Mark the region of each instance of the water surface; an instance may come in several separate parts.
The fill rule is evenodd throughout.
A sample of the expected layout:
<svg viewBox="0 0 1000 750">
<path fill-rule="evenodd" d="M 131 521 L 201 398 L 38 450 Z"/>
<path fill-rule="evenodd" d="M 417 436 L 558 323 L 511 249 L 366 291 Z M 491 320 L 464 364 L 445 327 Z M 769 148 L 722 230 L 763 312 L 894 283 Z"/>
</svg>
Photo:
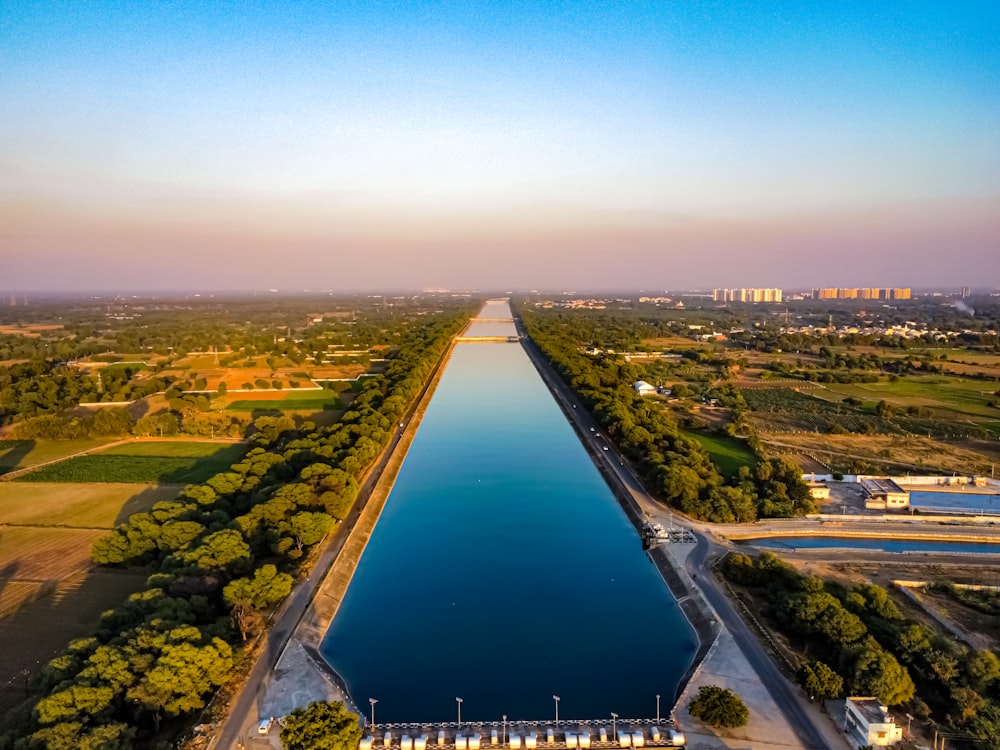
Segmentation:
<svg viewBox="0 0 1000 750">
<path fill-rule="evenodd" d="M 344 678 L 360 708 L 377 698 L 376 721 L 454 721 L 459 696 L 464 720 L 543 719 L 553 714 L 553 695 L 560 695 L 560 717 L 653 716 L 656 694 L 662 694 L 665 710 L 693 656 L 696 641 L 682 613 L 641 546 L 640 541 L 519 344 L 459 344 L 449 362 L 345 598 L 322 646 L 323 654 Z"/>
<path fill-rule="evenodd" d="M 790 536 L 738 540 L 742 544 L 775 549 L 854 549 L 877 550 L 889 552 L 941 552 L 987 554 L 1000 554 L 1000 543 L 951 542 L 940 540 L 915 540 L 880 538 L 807 536 Z"/>
<path fill-rule="evenodd" d="M 910 491 L 910 505 L 916 509 L 961 510 L 980 512 L 991 515 L 1000 514 L 1000 495 L 957 491 L 959 492 Z"/>
</svg>

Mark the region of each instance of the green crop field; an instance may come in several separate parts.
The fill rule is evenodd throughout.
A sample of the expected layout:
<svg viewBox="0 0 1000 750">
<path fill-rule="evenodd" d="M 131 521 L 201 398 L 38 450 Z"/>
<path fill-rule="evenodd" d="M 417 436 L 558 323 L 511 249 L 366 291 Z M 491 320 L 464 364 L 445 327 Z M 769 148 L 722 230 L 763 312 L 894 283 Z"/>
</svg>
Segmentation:
<svg viewBox="0 0 1000 750">
<path fill-rule="evenodd" d="M 758 459 L 742 440 L 734 438 L 704 434 L 697 432 L 685 430 L 681 432 L 687 437 L 697 441 L 708 454 L 721 473 L 727 476 L 735 474 L 741 466 L 755 466 Z"/>
<path fill-rule="evenodd" d="M 175 451 L 180 449 L 168 444 L 161 448 L 161 453 L 151 455 L 145 452 L 150 449 L 134 447 L 161 445 L 156 443 L 139 443 L 123 447 L 140 453 L 119 453 L 111 452 L 82 456 L 44 467 L 21 477 L 20 482 L 66 482 L 79 483 L 94 482 L 184 484 L 202 482 L 217 473 L 223 471 L 241 458 L 247 447 L 241 444 L 226 445 L 198 443 L 199 446 L 211 446 L 214 450 L 210 455 L 177 455 Z"/>
<path fill-rule="evenodd" d="M 200 441 L 166 440 L 145 440 L 117 445 L 99 453 L 102 455 L 151 456 L 182 458 L 199 458 L 213 456 L 225 449 L 234 448 L 241 448 L 240 444 L 232 443 Z M 230 463 L 236 462 L 242 455 L 242 451 L 237 451 L 236 456 Z"/>
<path fill-rule="evenodd" d="M 10 440 L 0 440 L 0 474 L 56 460 L 112 442 L 112 438 L 58 441 Z"/>
<path fill-rule="evenodd" d="M 318 411 L 341 408 L 342 404 L 336 391 L 323 389 L 325 390 L 291 391 L 285 394 L 279 399 L 252 399 L 233 401 L 226 407 L 230 410 L 239 411 L 277 410 L 282 411 Z"/>
</svg>

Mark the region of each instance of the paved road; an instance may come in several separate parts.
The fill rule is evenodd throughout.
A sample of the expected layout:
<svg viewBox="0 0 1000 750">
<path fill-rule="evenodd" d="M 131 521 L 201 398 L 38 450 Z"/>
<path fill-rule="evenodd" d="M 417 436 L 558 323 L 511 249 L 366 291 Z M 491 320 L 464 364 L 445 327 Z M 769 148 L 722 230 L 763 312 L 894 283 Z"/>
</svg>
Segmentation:
<svg viewBox="0 0 1000 750">
<path fill-rule="evenodd" d="M 805 747 L 821 750 L 826 747 L 826 743 L 802 705 L 797 688 L 790 686 L 784 676 L 761 646 L 756 636 L 747 625 L 711 573 L 709 564 L 724 550 L 711 542 L 704 536 L 695 532 L 698 537 L 697 545 L 687 558 L 686 566 L 689 573 L 697 582 L 702 592 L 732 635 L 736 643 L 766 687 L 794 732 Z"/>
<path fill-rule="evenodd" d="M 257 724 L 256 702 L 264 679 L 277 662 L 288 641 L 308 607 L 327 572 L 340 552 L 390 458 L 396 449 L 403 435 L 403 431 L 396 431 L 392 440 L 368 474 L 359 492 L 358 499 L 348 516 L 339 526 L 318 557 L 309 577 L 298 585 L 273 618 L 275 623 L 268 632 L 264 651 L 255 663 L 243 687 L 232 704 L 221 730 L 209 744 L 209 748 L 235 748 L 248 726 Z M 414 401 L 404 420 L 409 429 L 415 411 L 423 402 L 428 390 L 450 354 L 450 345 L 443 353 L 419 395 Z"/>
</svg>

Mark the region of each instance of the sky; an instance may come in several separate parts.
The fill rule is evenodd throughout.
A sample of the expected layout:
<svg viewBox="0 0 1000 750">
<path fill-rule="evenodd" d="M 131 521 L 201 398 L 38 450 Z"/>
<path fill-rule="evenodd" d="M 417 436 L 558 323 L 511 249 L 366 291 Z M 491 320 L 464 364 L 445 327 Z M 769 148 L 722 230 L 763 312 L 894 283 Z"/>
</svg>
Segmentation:
<svg viewBox="0 0 1000 750">
<path fill-rule="evenodd" d="M 611 2 L 348 2 L 140 2 L 8 0 L 0 4 L 0 291 L 503 288 L 668 289 L 722 286 L 1000 286 L 1000 3 L 967 1 L 708 2 L 675 0 Z"/>
</svg>

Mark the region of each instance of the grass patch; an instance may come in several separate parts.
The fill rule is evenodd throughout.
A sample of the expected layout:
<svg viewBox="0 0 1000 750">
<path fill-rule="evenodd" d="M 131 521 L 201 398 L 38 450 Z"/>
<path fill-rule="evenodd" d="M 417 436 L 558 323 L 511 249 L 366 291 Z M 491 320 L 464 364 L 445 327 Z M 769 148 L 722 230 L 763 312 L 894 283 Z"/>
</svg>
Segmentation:
<svg viewBox="0 0 1000 750">
<path fill-rule="evenodd" d="M 317 411 L 341 409 L 342 404 L 336 391 L 324 389 L 325 390 L 293 391 L 288 393 L 279 399 L 240 400 L 232 402 L 226 408 L 230 410 L 251 412 L 261 410 L 296 411 L 302 410 Z"/>
<path fill-rule="evenodd" d="M 708 454 L 721 473 L 727 476 L 732 476 L 743 466 L 753 467 L 757 464 L 758 458 L 746 445 L 744 441 L 734 438 L 721 436 L 709 435 L 703 433 L 685 430 L 681 432 L 687 437 L 697 441 Z"/>
<path fill-rule="evenodd" d="M 178 484 L 199 483 L 224 470 L 241 458 L 246 449 L 243 444 L 228 445 L 219 449 L 218 444 L 208 444 L 215 449 L 212 454 L 198 456 L 169 454 L 165 455 L 125 454 L 107 453 L 82 456 L 41 468 L 20 478 L 24 482 L 61 482 L 84 483 L 90 482 Z"/>
<path fill-rule="evenodd" d="M 125 515 L 147 510 L 157 501 L 174 499 L 177 489 L 146 484 L 60 483 L 32 483 L 0 482 L 0 524 L 101 528 L 113 528 Z M 0 547 L 4 543 L 0 535 Z"/>
<path fill-rule="evenodd" d="M 223 450 L 234 447 L 239 448 L 239 444 L 228 445 L 214 442 L 153 440 L 149 441 L 133 442 L 111 447 L 98 455 L 152 456 L 186 458 L 198 458 L 212 456 Z M 241 452 L 233 462 L 242 456 Z"/>
</svg>

